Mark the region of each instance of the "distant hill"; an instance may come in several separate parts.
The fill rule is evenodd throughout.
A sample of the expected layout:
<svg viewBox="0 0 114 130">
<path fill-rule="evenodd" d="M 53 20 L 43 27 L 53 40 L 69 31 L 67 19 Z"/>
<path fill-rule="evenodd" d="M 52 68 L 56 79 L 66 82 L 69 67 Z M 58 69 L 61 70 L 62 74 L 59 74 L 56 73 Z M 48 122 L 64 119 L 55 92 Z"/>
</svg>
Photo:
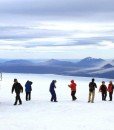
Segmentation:
<svg viewBox="0 0 114 130">
<path fill-rule="evenodd" d="M 107 64 L 103 66 L 102 69 L 106 69 L 114 67 L 112 64 Z"/>
<path fill-rule="evenodd" d="M 9 66 L 29 66 L 34 65 L 33 62 L 32 62 L 28 60 L 11 60 L 9 61 L 4 62 L 0 65 Z"/>
<path fill-rule="evenodd" d="M 87 67 L 85 68 L 89 67 L 87 68 L 91 67 L 95 67 L 100 65 L 106 62 L 106 61 L 100 58 L 99 59 L 90 57 L 88 57 L 83 59 L 75 65 L 78 67 L 78 66 L 81 67 Z"/>
<path fill-rule="evenodd" d="M 98 70 L 91 73 L 89 74 L 92 75 L 95 77 L 107 78 L 111 78 L 114 79 L 114 67 L 110 67 L 112 68 L 109 68 L 105 69 L 107 68 L 99 70 Z"/>
<path fill-rule="evenodd" d="M 76 65 L 76 64 L 71 62 L 58 60 L 54 59 L 53 59 L 40 63 L 40 65 L 45 65 L 46 67 L 46 65 L 50 66 L 54 66 L 65 67 L 75 67 Z"/>
</svg>

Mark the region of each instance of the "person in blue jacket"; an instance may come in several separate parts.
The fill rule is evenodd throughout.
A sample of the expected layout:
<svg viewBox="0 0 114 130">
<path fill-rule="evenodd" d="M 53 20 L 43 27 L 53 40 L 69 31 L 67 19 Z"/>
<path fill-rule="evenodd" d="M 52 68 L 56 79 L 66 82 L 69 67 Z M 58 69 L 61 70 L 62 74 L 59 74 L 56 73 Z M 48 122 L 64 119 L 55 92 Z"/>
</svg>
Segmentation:
<svg viewBox="0 0 114 130">
<path fill-rule="evenodd" d="M 57 102 L 57 99 L 55 89 L 56 88 L 55 83 L 58 81 L 54 80 L 53 80 L 50 85 L 50 89 L 49 90 L 50 92 L 52 97 L 51 98 L 51 102 L 54 102 L 52 101 Z"/>
<path fill-rule="evenodd" d="M 25 85 L 26 98 L 26 101 L 31 100 L 31 96 L 32 86 L 31 88 L 32 82 L 28 80 Z"/>
</svg>

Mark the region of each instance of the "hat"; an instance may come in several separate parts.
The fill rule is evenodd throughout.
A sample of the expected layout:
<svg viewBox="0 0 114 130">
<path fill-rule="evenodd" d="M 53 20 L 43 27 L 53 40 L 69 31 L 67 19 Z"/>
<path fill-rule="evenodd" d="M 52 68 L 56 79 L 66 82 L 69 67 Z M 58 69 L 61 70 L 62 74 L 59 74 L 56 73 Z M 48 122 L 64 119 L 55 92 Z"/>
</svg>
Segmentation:
<svg viewBox="0 0 114 130">
<path fill-rule="evenodd" d="M 74 80 L 71 80 L 71 83 L 74 83 Z"/>
<path fill-rule="evenodd" d="M 17 82 L 17 79 L 14 79 L 14 82 Z"/>
</svg>

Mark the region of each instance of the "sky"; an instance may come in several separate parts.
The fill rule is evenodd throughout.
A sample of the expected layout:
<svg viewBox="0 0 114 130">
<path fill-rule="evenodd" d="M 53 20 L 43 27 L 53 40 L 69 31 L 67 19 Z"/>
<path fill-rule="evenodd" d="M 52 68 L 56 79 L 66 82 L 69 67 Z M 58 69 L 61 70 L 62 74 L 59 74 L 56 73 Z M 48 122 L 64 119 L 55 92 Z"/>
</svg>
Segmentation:
<svg viewBox="0 0 114 130">
<path fill-rule="evenodd" d="M 114 0 L 0 0 L 0 58 L 5 59 L 3 58 L 12 59 L 53 59 L 51 58 L 58 59 L 79 59 L 91 56 L 95 58 L 114 59 L 114 9 L 113 4 L 114 6 Z"/>
</svg>

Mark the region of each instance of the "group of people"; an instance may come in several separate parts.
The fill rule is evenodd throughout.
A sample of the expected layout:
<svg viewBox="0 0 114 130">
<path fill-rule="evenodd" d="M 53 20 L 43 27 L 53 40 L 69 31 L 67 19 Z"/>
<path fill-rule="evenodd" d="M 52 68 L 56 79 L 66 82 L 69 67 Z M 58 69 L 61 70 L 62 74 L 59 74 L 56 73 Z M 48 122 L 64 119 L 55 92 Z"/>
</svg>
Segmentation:
<svg viewBox="0 0 114 130">
<path fill-rule="evenodd" d="M 112 82 L 113 81 L 110 81 L 108 87 L 105 85 L 105 81 L 102 81 L 102 85 L 100 86 L 99 91 L 100 92 L 102 93 L 102 100 L 105 101 L 106 101 L 107 94 L 107 90 L 109 93 L 109 101 L 112 101 L 112 98 L 114 86 Z"/>
<path fill-rule="evenodd" d="M 105 81 L 102 81 L 102 83 L 99 89 L 99 93 L 100 91 L 102 96 L 102 101 L 106 101 L 107 93 L 108 91 L 109 93 L 109 101 L 112 101 L 112 98 L 114 86 L 111 80 L 108 85 L 108 86 L 105 85 Z M 94 103 L 92 102 L 94 102 L 95 92 L 95 88 L 97 88 L 97 86 L 95 82 L 95 79 L 92 79 L 92 82 L 89 83 L 89 95 L 88 102 Z"/>
<path fill-rule="evenodd" d="M 19 101 L 19 105 L 23 104 L 22 103 L 22 101 L 20 97 L 20 93 L 24 92 L 23 91 L 23 88 L 21 84 L 19 83 L 17 79 L 14 79 L 14 83 L 12 87 L 12 95 L 15 89 L 16 96 L 14 105 L 17 105 L 18 100 Z M 32 86 L 31 87 L 32 83 L 32 82 L 28 80 L 25 85 L 26 98 L 26 102 L 27 101 L 31 100 L 31 96 Z"/>
<path fill-rule="evenodd" d="M 105 81 L 102 81 L 102 83 L 99 89 L 99 92 L 101 92 L 103 102 L 104 101 L 106 101 L 107 93 L 108 91 L 109 93 L 109 99 L 110 97 L 109 101 L 112 101 L 112 98 L 114 86 L 112 82 L 113 81 L 110 81 L 108 86 L 105 85 Z M 16 96 L 14 105 L 17 105 L 18 100 L 19 101 L 19 105 L 23 104 L 22 103 L 22 101 L 20 97 L 20 93 L 23 92 L 23 88 L 21 84 L 19 83 L 17 79 L 14 79 L 14 83 L 12 87 L 12 93 L 13 93 L 15 89 Z M 93 80 L 89 83 L 89 92 L 88 103 L 94 103 L 95 93 L 95 88 L 97 88 L 97 86 L 95 82 L 95 79 L 91 79 Z M 50 101 L 53 102 L 58 102 L 57 100 L 56 91 L 55 93 L 56 83 L 57 81 L 56 80 L 52 80 L 51 84 L 50 85 L 49 91 L 51 95 L 51 97 Z M 26 100 L 27 101 L 31 100 L 32 82 L 28 80 L 25 84 Z M 71 93 L 72 101 L 75 101 L 77 99 L 76 94 L 76 90 L 77 84 L 73 81 L 75 80 L 71 80 L 71 83 L 67 86 L 71 89 Z"/>
<path fill-rule="evenodd" d="M 109 101 L 112 101 L 112 98 L 114 86 L 112 82 L 113 81 L 110 81 L 108 87 L 105 85 L 105 81 L 102 81 L 102 83 L 99 89 L 99 92 L 101 92 L 103 102 L 104 101 L 106 101 L 107 93 L 108 91 L 109 93 Z M 91 79 L 93 80 L 89 83 L 89 92 L 88 103 L 94 103 L 95 93 L 95 88 L 97 88 L 97 86 L 95 82 L 95 79 Z M 56 80 L 53 80 L 50 86 L 50 92 L 52 96 L 51 99 L 51 101 L 57 102 L 57 99 L 56 94 L 54 89 L 57 87 L 55 86 Z M 77 84 L 73 81 L 75 80 L 71 80 L 71 84 L 67 86 L 71 88 L 71 92 L 72 100 L 74 101 L 78 98 L 75 96 L 76 92 L 76 88 Z"/>
<path fill-rule="evenodd" d="M 55 83 L 58 81 L 54 80 L 53 80 L 50 85 L 50 89 L 49 90 L 51 94 L 51 100 L 49 101 L 54 102 L 52 101 L 57 102 L 57 98 L 55 90 L 56 86 Z M 73 81 L 75 80 L 71 80 L 71 84 L 67 86 L 71 88 L 71 93 L 72 99 L 73 101 L 77 99 L 75 95 L 76 93 L 76 86 L 77 86 L 75 82 Z"/>
</svg>

